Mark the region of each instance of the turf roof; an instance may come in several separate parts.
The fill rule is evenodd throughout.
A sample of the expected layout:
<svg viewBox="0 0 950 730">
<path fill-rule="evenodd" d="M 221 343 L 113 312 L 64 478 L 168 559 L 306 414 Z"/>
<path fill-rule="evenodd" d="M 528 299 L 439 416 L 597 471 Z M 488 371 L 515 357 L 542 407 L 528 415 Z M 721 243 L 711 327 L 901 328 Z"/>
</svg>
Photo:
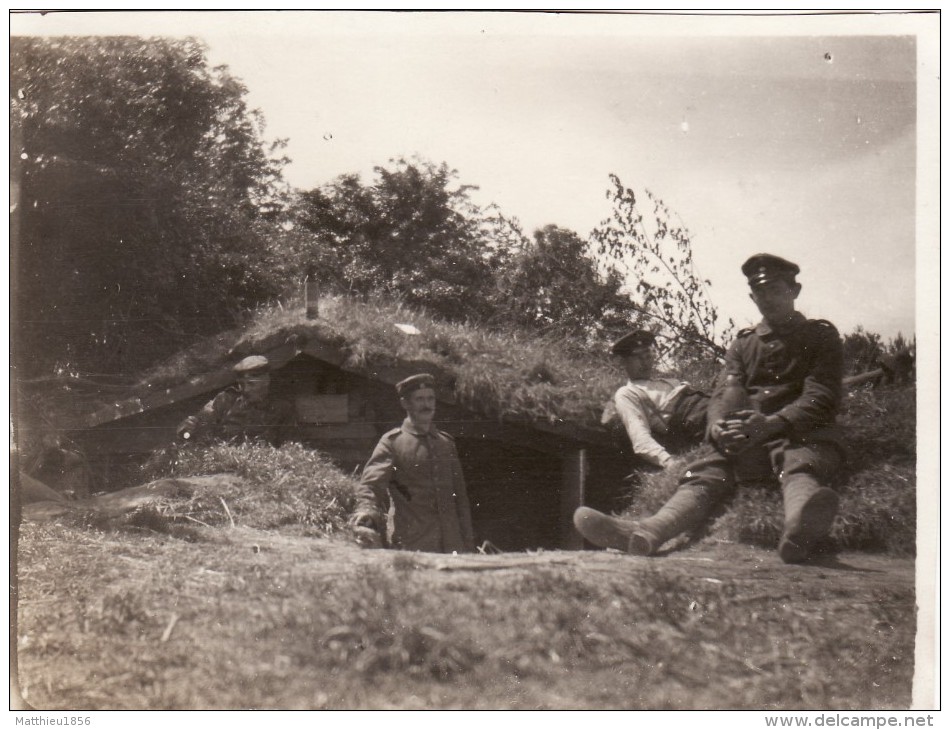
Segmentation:
<svg viewBox="0 0 950 730">
<path fill-rule="evenodd" d="M 116 418 L 149 408 L 150 393 L 177 391 L 190 384 L 188 391 L 219 387 L 227 382 L 232 364 L 251 353 L 320 351 L 347 371 L 386 381 L 385 375 L 409 370 L 433 372 L 439 383 L 440 396 L 487 417 L 549 425 L 563 424 L 585 429 L 598 428 L 603 405 L 623 379 L 606 360 L 606 342 L 599 346 L 600 352 L 587 352 L 565 338 L 539 337 L 515 331 L 491 331 L 479 327 L 439 321 L 421 311 L 398 304 L 379 302 L 361 302 L 345 297 L 328 297 L 321 299 L 319 319 L 307 319 L 303 307 L 290 308 L 275 306 L 256 312 L 245 327 L 211 336 L 180 352 L 141 375 L 124 396 L 115 393 L 100 405 L 115 409 Z"/>
</svg>

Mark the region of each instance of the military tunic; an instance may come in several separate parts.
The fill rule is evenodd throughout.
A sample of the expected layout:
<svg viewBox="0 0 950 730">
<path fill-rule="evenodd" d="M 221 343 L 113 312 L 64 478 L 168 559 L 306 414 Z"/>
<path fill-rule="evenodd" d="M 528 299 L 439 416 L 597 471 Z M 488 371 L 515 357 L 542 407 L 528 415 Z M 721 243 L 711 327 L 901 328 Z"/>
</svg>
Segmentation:
<svg viewBox="0 0 950 730">
<path fill-rule="evenodd" d="M 278 447 L 287 437 L 295 419 L 293 406 L 285 401 L 268 399 L 261 403 L 255 403 L 245 397 L 236 386 L 223 391 L 205 405 L 199 413 L 186 419 L 177 429 L 180 436 L 187 431 L 196 443 L 206 443 L 216 439 L 230 442 L 249 441 L 264 441 Z"/>
<path fill-rule="evenodd" d="M 755 327 L 741 330 L 727 353 L 725 365 L 709 405 L 708 420 L 710 426 L 725 416 L 722 398 L 727 376 L 733 375 L 745 386 L 756 409 L 765 415 L 776 415 L 787 424 L 780 437 L 733 457 L 727 457 L 710 442 L 681 480 L 681 486 L 722 497 L 734 487 L 737 467 L 746 479 L 766 478 L 773 475 L 783 482 L 794 476 L 810 478 L 821 483 L 830 482 L 840 465 L 843 447 L 835 419 L 841 398 L 843 357 L 841 339 L 835 327 L 825 320 L 809 320 L 797 312 L 779 329 L 764 321 Z"/>
<path fill-rule="evenodd" d="M 451 436 L 434 428 L 422 432 L 408 417 L 401 426 L 384 434 L 364 468 L 359 489 L 357 510 L 372 514 L 380 527 L 385 524 L 385 515 L 392 509 L 391 543 L 395 547 L 411 550 L 434 552 L 474 551 L 474 539 L 466 488 L 455 444 Z"/>
</svg>

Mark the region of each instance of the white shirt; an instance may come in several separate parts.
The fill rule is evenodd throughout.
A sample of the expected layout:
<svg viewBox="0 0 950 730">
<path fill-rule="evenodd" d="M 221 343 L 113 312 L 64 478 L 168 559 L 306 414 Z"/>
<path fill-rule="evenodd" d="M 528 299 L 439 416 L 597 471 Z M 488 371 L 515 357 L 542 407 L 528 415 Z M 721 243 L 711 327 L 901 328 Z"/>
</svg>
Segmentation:
<svg viewBox="0 0 950 730">
<path fill-rule="evenodd" d="M 612 401 L 628 435 L 634 452 L 637 456 L 660 467 L 665 467 L 672 457 L 653 437 L 653 433 L 666 434 L 671 413 L 671 407 L 675 399 L 688 384 L 682 381 L 661 378 L 631 380 L 616 391 Z"/>
</svg>

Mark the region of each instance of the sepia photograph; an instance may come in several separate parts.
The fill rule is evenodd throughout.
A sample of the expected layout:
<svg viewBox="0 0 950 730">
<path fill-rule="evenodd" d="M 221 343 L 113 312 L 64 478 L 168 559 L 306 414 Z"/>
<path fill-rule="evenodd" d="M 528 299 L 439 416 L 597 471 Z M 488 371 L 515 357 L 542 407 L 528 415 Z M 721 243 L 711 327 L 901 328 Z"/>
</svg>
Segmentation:
<svg viewBox="0 0 950 730">
<path fill-rule="evenodd" d="M 445 710 L 626 711 L 611 722 L 662 724 L 668 711 L 729 711 L 730 726 L 851 726 L 866 718 L 930 726 L 939 702 L 939 11 L 208 11 L 10 11 L 10 280 L 9 704 L 18 724 L 209 721 L 196 711 L 299 710 L 278 720 L 311 725 L 311 711 L 412 711 L 424 724 Z"/>
</svg>

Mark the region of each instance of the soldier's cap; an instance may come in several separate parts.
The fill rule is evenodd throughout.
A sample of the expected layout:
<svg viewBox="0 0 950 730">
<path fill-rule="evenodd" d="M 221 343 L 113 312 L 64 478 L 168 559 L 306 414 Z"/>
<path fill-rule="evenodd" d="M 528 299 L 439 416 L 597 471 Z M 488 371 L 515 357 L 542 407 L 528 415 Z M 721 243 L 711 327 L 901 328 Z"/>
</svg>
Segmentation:
<svg viewBox="0 0 950 730">
<path fill-rule="evenodd" d="M 624 356 L 655 345 L 655 336 L 651 331 L 641 329 L 633 331 L 623 336 L 612 345 L 611 350 L 611 354 Z"/>
<path fill-rule="evenodd" d="M 270 365 L 268 360 L 265 356 L 254 355 L 245 358 L 233 366 L 233 372 L 240 377 L 252 377 L 268 373 Z"/>
<path fill-rule="evenodd" d="M 406 397 L 416 390 L 426 387 L 435 389 L 435 379 L 432 375 L 425 373 L 421 373 L 409 377 L 396 384 L 396 391 L 400 398 Z"/>
<path fill-rule="evenodd" d="M 762 253 L 750 257 L 742 266 L 742 273 L 747 277 L 749 285 L 752 287 L 778 280 L 784 280 L 791 284 L 795 284 L 795 277 L 800 271 L 799 266 L 778 256 Z"/>
</svg>

